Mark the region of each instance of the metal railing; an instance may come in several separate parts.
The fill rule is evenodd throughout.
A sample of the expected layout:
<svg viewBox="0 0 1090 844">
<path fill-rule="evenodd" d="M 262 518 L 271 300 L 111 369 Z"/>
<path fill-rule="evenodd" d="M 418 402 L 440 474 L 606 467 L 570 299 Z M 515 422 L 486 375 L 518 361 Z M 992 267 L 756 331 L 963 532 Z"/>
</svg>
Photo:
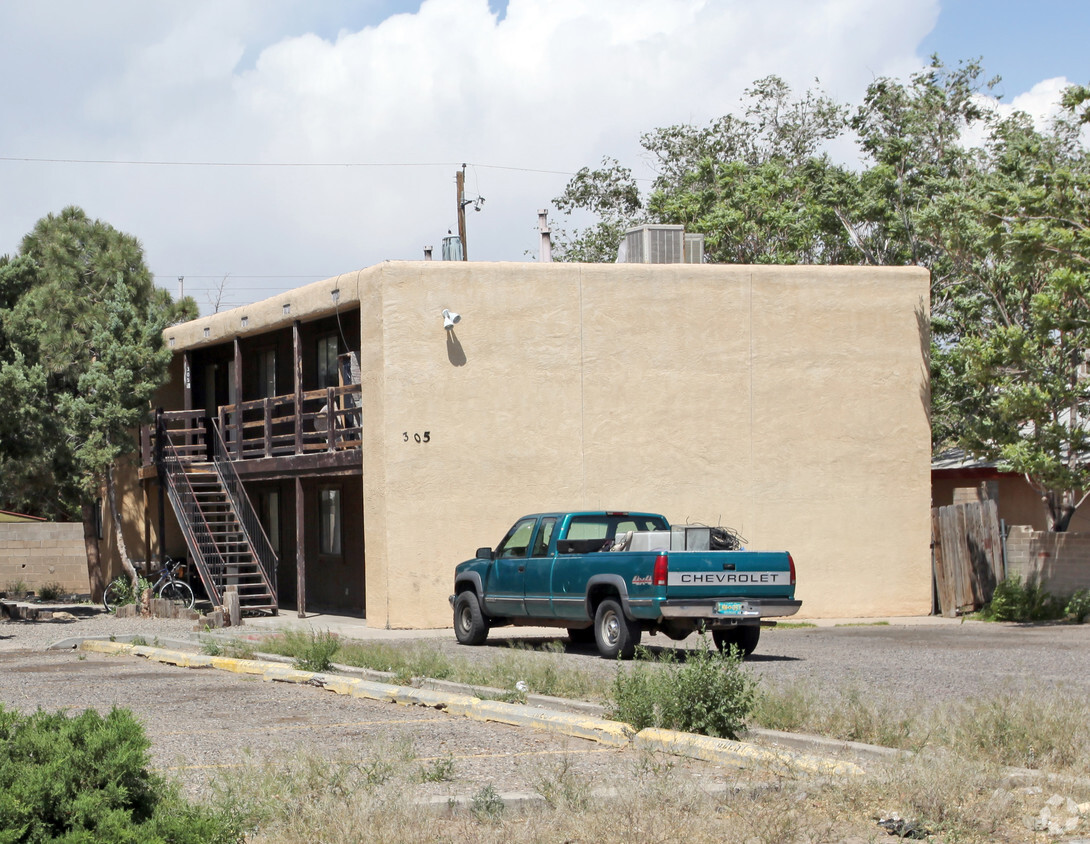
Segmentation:
<svg viewBox="0 0 1090 844">
<path fill-rule="evenodd" d="M 254 560 L 259 567 L 269 587 L 275 610 L 277 602 L 276 590 L 278 563 L 278 557 L 252 504 L 230 456 L 218 426 L 213 423 L 212 430 L 213 452 L 213 461 L 221 482 L 229 497 L 233 506 L 236 518 L 254 556 Z"/>
<path fill-rule="evenodd" d="M 165 488 L 177 515 L 179 524 L 206 592 L 214 605 L 222 605 L 222 596 L 216 584 L 215 572 L 224 570 L 225 566 L 213 534 L 185 469 L 187 464 L 180 457 L 168 434 L 160 429 L 157 445 L 161 452 L 160 466 Z"/>
</svg>

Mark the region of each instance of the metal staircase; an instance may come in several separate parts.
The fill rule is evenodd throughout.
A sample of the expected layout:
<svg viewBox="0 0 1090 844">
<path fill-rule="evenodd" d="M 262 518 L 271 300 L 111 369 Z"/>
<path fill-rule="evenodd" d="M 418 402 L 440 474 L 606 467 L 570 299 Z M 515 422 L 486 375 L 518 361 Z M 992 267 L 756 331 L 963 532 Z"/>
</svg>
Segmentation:
<svg viewBox="0 0 1090 844">
<path fill-rule="evenodd" d="M 212 426 L 214 461 L 199 462 L 179 451 L 165 426 L 158 424 L 156 440 L 158 462 L 164 487 L 185 537 L 192 561 L 214 606 L 223 605 L 223 595 L 229 585 L 236 588 L 242 611 L 279 612 L 275 584 L 277 559 L 230 459 L 217 428 Z"/>
</svg>

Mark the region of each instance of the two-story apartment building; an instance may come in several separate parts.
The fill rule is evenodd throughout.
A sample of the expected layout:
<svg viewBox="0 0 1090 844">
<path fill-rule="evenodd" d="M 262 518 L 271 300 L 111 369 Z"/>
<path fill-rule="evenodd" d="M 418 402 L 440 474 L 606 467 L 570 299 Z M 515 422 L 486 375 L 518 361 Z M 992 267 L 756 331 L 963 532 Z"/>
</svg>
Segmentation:
<svg viewBox="0 0 1090 844">
<path fill-rule="evenodd" d="M 170 382 L 161 393 L 160 433 L 146 432 L 141 466 L 127 487 L 123 514 L 130 547 L 200 557 L 220 586 L 235 582 L 253 606 L 322 609 L 365 615 L 371 625 L 398 627 L 448 626 L 452 567 L 479 546 L 495 544 L 509 524 L 522 513 L 583 507 L 658 510 L 675 522 L 721 523 L 739 530 L 752 547 L 793 551 L 805 616 L 925 615 L 930 609 L 927 273 L 915 268 L 604 264 L 386 262 L 171 328 L 164 335 L 174 355 Z M 253 561 L 265 557 L 267 575 Z"/>
</svg>

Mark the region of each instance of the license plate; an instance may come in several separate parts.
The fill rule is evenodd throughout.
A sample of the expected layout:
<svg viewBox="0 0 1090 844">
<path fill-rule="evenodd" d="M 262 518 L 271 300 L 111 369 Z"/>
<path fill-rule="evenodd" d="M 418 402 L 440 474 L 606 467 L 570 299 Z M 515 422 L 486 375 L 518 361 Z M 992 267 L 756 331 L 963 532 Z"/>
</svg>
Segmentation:
<svg viewBox="0 0 1090 844">
<path fill-rule="evenodd" d="M 743 602 L 733 601 L 735 602 L 717 602 L 715 610 L 716 614 L 725 615 L 741 615 L 743 612 Z"/>
</svg>

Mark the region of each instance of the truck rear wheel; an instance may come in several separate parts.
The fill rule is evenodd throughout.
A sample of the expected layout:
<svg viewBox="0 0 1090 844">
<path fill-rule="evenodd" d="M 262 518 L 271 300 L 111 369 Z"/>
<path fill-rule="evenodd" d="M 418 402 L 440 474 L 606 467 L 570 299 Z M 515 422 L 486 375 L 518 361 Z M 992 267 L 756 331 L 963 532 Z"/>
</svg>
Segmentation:
<svg viewBox="0 0 1090 844">
<path fill-rule="evenodd" d="M 732 645 L 736 646 L 743 656 L 748 657 L 755 651 L 760 637 L 760 627 L 756 625 L 744 625 L 726 629 L 713 631 L 713 640 L 717 648 L 721 651 L 727 651 Z"/>
<path fill-rule="evenodd" d="M 454 624 L 456 636 L 459 643 L 467 645 L 479 645 L 484 643 L 489 631 L 489 626 L 481 610 L 476 594 L 472 591 L 467 590 L 460 593 L 455 600 L 454 609 Z"/>
<path fill-rule="evenodd" d="M 612 659 L 616 658 L 631 659 L 641 637 L 641 629 L 637 624 L 627 619 L 619 602 L 613 599 L 606 599 L 599 604 L 595 614 L 594 631 L 597 648 L 603 658 Z"/>
</svg>

